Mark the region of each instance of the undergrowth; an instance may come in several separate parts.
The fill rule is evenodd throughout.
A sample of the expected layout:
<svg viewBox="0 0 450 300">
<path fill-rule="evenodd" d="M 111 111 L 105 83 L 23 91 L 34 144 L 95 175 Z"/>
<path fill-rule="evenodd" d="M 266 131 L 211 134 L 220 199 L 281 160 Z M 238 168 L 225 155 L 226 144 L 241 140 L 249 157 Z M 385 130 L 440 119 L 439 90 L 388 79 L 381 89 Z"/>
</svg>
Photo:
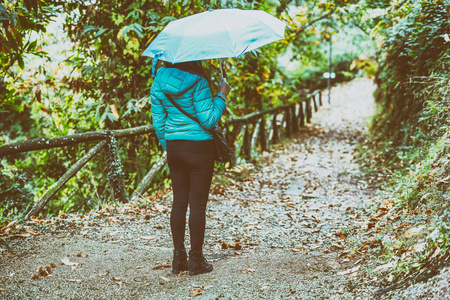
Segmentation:
<svg viewBox="0 0 450 300">
<path fill-rule="evenodd" d="M 361 147 L 361 159 L 371 172 L 387 175 L 388 180 L 383 183 L 384 188 L 390 191 L 393 197 L 393 207 L 377 220 L 376 228 L 384 228 L 387 237 L 378 259 L 388 267 L 372 276 L 379 276 L 382 283 L 397 287 L 416 279 L 431 276 L 440 265 L 441 258 L 448 254 L 447 248 L 450 237 L 450 95 L 450 39 L 448 35 L 450 28 L 448 20 L 450 15 L 448 1 L 413 1 L 409 0 L 404 2 L 392 12 L 378 29 L 386 36 L 380 57 L 380 67 L 376 80 L 378 88 L 374 95 L 380 108 L 372 121 L 370 138 Z"/>
</svg>

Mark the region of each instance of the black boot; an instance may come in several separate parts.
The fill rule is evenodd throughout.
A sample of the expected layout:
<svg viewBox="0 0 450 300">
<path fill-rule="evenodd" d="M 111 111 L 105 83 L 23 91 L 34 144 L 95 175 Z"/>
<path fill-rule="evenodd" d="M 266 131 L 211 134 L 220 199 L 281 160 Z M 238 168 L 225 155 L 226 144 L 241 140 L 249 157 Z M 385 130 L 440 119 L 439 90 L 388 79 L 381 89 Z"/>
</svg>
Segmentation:
<svg viewBox="0 0 450 300">
<path fill-rule="evenodd" d="M 192 253 L 190 250 L 189 254 L 189 258 L 188 265 L 189 275 L 196 275 L 210 272 L 213 270 L 213 266 L 207 262 L 207 261 L 204 257 L 201 252 L 199 253 Z"/>
<path fill-rule="evenodd" d="M 174 250 L 174 253 L 172 267 L 172 273 L 175 274 L 179 274 L 180 272 L 188 270 L 187 255 L 186 250 L 182 249 L 184 250 Z"/>
</svg>

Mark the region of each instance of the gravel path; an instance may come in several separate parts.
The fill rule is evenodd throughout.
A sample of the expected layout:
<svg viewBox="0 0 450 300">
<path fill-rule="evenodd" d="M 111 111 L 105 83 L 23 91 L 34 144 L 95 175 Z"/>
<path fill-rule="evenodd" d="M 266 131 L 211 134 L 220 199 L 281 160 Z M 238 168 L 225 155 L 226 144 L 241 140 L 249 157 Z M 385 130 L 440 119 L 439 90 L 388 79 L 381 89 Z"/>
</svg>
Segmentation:
<svg viewBox="0 0 450 300">
<path fill-rule="evenodd" d="M 376 109 L 371 96 L 375 86 L 368 79 L 359 79 L 332 89 L 332 105 L 324 104 L 314 116 L 313 123 L 304 127 L 296 138 L 285 142 L 260 155 L 258 163 L 241 165 L 216 178 L 208 207 L 205 255 L 213 263 L 214 269 L 212 273 L 195 276 L 171 274 L 170 267 L 172 251 L 169 230 L 170 190 L 116 209 L 100 208 L 86 216 L 67 216 L 50 220 L 43 225 L 31 224 L 27 229 L 31 236 L 10 238 L 2 241 L 0 256 L 0 298 L 5 299 L 188 299 L 195 296 L 201 299 L 355 299 L 373 299 L 373 283 L 359 270 L 361 261 L 344 259 L 348 236 L 356 235 L 352 230 L 361 226 L 360 215 L 367 215 L 376 191 L 373 186 L 375 180 L 363 173 L 353 159 L 358 142 L 367 135 L 367 121 Z M 55 264 L 50 275 L 32 279 L 39 266 Z M 39 228 L 39 234 L 33 234 L 33 228 Z"/>
</svg>

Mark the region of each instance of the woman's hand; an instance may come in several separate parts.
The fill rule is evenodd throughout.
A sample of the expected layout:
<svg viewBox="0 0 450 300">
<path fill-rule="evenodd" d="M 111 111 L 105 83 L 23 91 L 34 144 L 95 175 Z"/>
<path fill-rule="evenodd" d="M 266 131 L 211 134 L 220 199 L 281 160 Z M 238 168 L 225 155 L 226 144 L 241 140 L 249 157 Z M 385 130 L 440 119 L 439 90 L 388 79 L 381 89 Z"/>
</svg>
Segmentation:
<svg viewBox="0 0 450 300">
<path fill-rule="evenodd" d="M 219 86 L 218 93 L 220 93 L 226 96 L 230 93 L 231 89 L 230 85 L 226 82 L 225 78 L 222 78 L 220 82 L 219 81 Z"/>
</svg>

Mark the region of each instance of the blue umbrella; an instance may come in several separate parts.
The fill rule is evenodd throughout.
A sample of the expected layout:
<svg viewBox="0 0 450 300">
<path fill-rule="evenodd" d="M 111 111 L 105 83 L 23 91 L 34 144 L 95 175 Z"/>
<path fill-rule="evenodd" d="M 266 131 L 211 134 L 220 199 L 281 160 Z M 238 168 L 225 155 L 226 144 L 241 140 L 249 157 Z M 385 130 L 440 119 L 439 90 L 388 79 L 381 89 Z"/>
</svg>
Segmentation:
<svg viewBox="0 0 450 300">
<path fill-rule="evenodd" d="M 154 66 L 158 58 L 173 63 L 200 60 L 233 57 L 237 57 L 249 51 L 270 43 L 284 38 L 285 23 L 263 11 L 253 10 L 221 9 L 207 11 L 170 22 L 152 42 L 142 55 L 154 58 Z"/>
</svg>

